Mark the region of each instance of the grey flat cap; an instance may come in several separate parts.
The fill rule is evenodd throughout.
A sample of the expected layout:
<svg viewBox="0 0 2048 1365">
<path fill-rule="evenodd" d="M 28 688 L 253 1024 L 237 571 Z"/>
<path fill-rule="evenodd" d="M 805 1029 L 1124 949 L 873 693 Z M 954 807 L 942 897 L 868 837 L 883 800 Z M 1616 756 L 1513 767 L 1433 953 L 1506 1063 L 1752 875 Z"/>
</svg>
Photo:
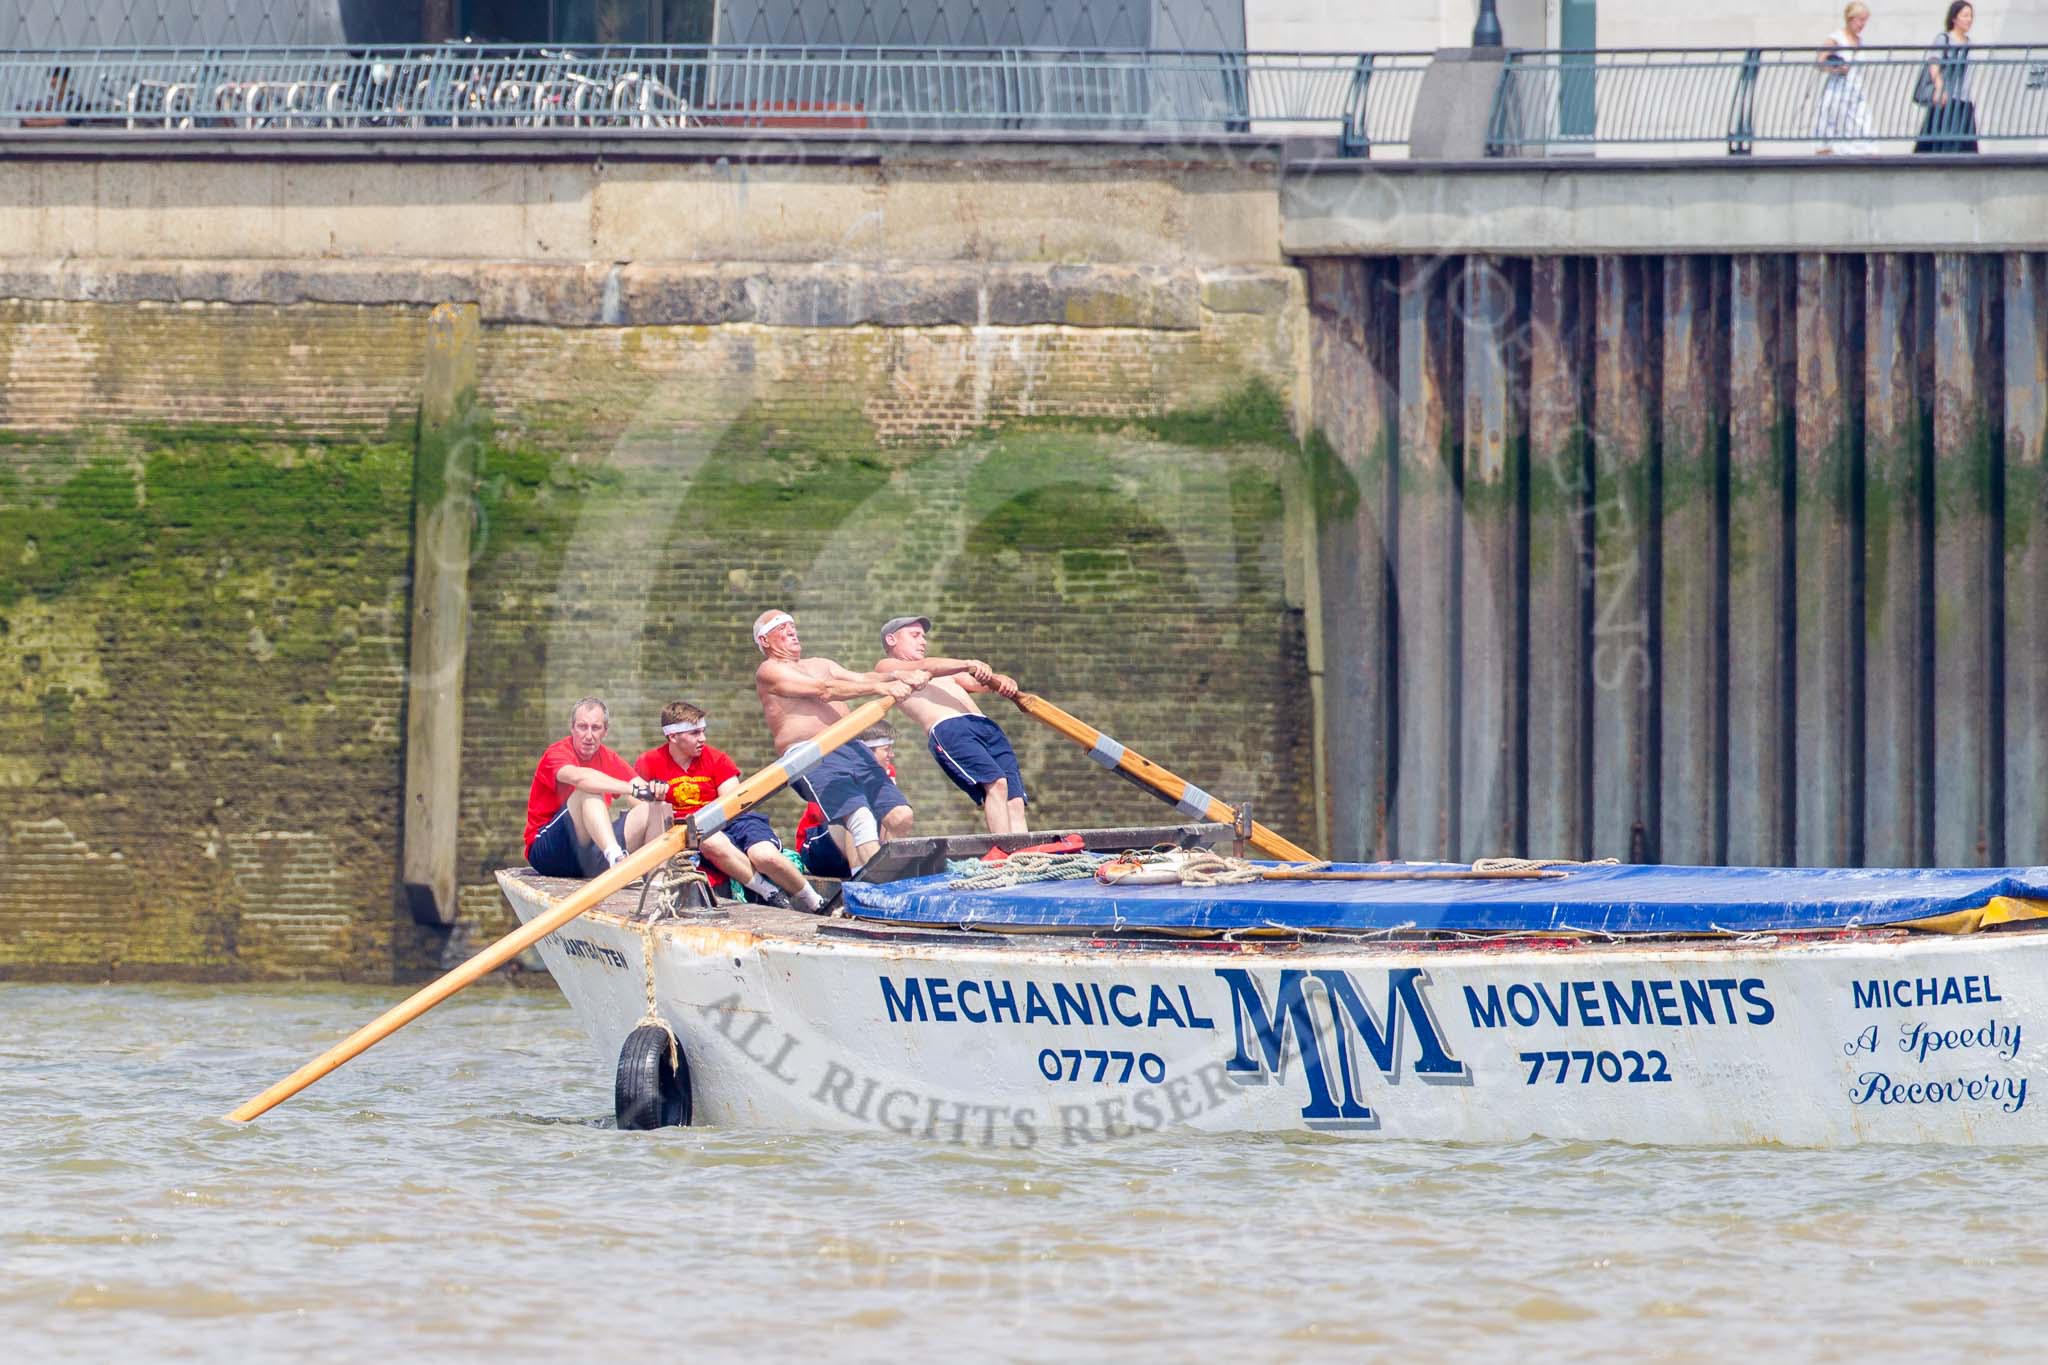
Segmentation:
<svg viewBox="0 0 2048 1365">
<path fill-rule="evenodd" d="M 888 648 L 888 637 L 907 626 L 915 624 L 924 627 L 928 633 L 932 627 L 931 619 L 925 616 L 901 616 L 893 618 L 882 626 L 880 633 L 884 649 Z"/>
</svg>

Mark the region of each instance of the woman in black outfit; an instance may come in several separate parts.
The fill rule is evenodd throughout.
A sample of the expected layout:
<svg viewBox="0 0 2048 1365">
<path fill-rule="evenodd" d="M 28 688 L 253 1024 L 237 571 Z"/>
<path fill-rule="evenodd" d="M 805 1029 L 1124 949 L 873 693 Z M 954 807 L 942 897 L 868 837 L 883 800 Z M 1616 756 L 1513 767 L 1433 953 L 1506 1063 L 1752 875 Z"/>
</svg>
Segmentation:
<svg viewBox="0 0 2048 1365">
<path fill-rule="evenodd" d="M 1914 151 L 1928 153 L 1977 153 L 1975 105 L 1969 94 L 1969 35 L 1974 22 L 1974 7 L 1966 0 L 1953 0 L 1948 9 L 1944 30 L 1935 47 L 1931 48 L 1919 91 L 1928 110 Z"/>
</svg>

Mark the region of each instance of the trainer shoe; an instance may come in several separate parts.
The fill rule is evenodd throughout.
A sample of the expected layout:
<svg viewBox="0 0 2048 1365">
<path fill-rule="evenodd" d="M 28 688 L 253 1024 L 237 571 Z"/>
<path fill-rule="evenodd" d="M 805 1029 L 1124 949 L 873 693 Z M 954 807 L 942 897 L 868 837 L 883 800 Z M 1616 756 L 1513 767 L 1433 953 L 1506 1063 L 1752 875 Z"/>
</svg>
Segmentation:
<svg viewBox="0 0 2048 1365">
<path fill-rule="evenodd" d="M 765 893 L 747 892 L 748 897 L 756 903 L 778 909 L 793 909 L 792 904 L 786 893 L 778 888 Z"/>
</svg>

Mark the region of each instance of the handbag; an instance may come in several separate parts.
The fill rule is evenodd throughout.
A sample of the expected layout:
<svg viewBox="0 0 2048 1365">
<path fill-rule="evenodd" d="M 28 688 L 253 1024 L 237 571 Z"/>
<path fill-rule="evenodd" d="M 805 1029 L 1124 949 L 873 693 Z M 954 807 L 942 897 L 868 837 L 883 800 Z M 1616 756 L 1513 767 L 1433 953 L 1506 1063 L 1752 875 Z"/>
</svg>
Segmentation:
<svg viewBox="0 0 2048 1365">
<path fill-rule="evenodd" d="M 1930 68 L 1935 63 L 1930 60 L 1922 63 L 1911 97 L 1913 103 L 1918 106 L 1927 107 L 1932 106 L 1935 89 L 1934 78 Z M 1945 49 L 1952 45 L 1948 34 L 1945 30 L 1940 36 L 1941 46 Z"/>
</svg>

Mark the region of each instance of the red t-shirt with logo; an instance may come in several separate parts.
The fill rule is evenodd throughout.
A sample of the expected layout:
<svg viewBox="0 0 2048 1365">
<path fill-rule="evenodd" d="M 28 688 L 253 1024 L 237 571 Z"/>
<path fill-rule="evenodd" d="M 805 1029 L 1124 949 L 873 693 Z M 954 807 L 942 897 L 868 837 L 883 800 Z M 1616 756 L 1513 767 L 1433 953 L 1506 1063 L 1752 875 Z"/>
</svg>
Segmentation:
<svg viewBox="0 0 2048 1365">
<path fill-rule="evenodd" d="M 715 799 L 724 782 L 741 777 L 739 767 L 727 754 L 706 744 L 687 767 L 677 764 L 667 745 L 663 744 L 642 754 L 634 763 L 634 770 L 641 777 L 669 784 L 669 798 L 678 820 L 684 819 Z"/>
<path fill-rule="evenodd" d="M 590 767 L 618 780 L 630 782 L 634 775 L 621 756 L 607 746 L 600 745 L 596 757 L 587 763 L 577 758 L 571 738 L 565 737 L 549 745 L 539 761 L 529 794 L 524 842 L 528 852 L 541 829 L 561 811 L 567 799 L 563 784 L 557 780 L 560 770 L 567 766 Z M 614 798 L 606 794 L 604 799 L 608 807 Z"/>
</svg>

